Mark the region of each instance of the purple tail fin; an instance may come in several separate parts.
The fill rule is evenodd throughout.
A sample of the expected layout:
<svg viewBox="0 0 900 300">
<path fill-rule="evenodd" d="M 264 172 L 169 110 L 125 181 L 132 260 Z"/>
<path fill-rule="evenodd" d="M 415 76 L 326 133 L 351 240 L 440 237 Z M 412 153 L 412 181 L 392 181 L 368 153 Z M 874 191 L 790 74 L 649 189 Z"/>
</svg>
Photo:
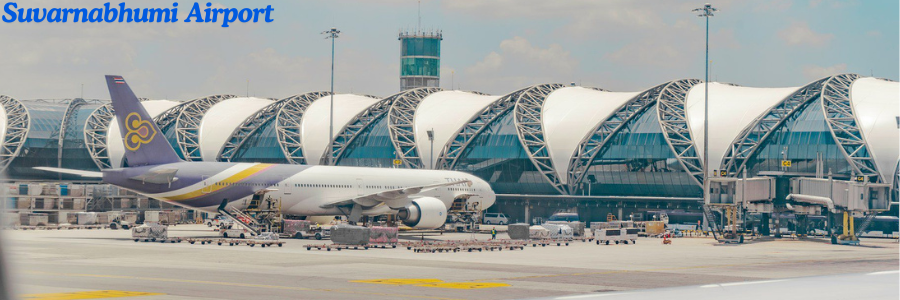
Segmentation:
<svg viewBox="0 0 900 300">
<path fill-rule="evenodd" d="M 112 102 L 124 143 L 126 160 L 131 167 L 172 163 L 181 161 L 161 131 L 130 88 L 122 76 L 112 75 L 105 75 Z"/>
</svg>

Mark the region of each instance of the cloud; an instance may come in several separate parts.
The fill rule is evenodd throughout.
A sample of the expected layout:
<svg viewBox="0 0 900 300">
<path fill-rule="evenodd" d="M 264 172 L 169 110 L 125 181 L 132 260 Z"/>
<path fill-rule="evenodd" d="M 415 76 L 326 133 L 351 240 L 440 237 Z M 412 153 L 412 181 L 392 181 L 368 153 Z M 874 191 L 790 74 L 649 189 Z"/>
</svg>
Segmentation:
<svg viewBox="0 0 900 300">
<path fill-rule="evenodd" d="M 778 36 L 789 45 L 796 46 L 808 46 L 821 47 L 826 45 L 834 38 L 833 34 L 818 33 L 812 30 L 806 22 L 795 22 L 778 32 Z"/>
<path fill-rule="evenodd" d="M 847 64 L 845 63 L 838 64 L 824 67 L 820 66 L 807 66 L 803 67 L 803 74 L 806 78 L 810 80 L 814 80 L 829 76 L 840 74 L 845 72 L 847 68 Z"/>
<path fill-rule="evenodd" d="M 481 91 L 488 91 L 507 92 L 533 84 L 540 83 L 555 82 L 572 78 L 573 74 L 577 69 L 578 63 L 569 52 L 557 44 L 552 44 L 544 48 L 536 46 L 526 39 L 518 36 L 499 42 L 500 52 L 490 52 L 481 60 L 465 69 L 465 78 L 460 78 L 459 85 L 464 89 L 475 89 Z"/>
</svg>

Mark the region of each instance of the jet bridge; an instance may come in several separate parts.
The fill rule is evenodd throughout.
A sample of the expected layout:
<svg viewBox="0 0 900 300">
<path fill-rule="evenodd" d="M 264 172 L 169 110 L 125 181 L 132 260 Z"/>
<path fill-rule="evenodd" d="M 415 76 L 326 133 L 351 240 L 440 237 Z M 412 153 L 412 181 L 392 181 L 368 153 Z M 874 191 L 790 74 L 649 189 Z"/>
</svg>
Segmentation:
<svg viewBox="0 0 900 300">
<path fill-rule="evenodd" d="M 744 217 L 746 213 L 769 213 L 773 211 L 775 206 L 773 201 L 776 197 L 776 181 L 770 177 L 741 178 L 721 177 L 711 177 L 709 185 L 709 195 L 704 208 L 704 215 L 713 232 L 714 236 L 721 242 L 732 243 L 743 243 L 742 233 L 744 229 Z M 717 227 L 716 216 L 713 211 L 720 211 L 723 217 L 722 228 Z M 716 235 L 717 231 L 722 235 Z"/>
<path fill-rule="evenodd" d="M 720 232 L 726 242 L 739 240 L 740 228 L 744 227 L 744 213 L 762 213 L 760 234 L 768 235 L 769 216 L 773 213 L 789 212 L 797 216 L 798 226 L 797 234 L 805 234 L 807 216 L 814 215 L 828 214 L 829 226 L 835 243 L 848 244 L 858 244 L 856 236 L 862 233 L 878 212 L 890 210 L 890 184 L 867 182 L 863 176 L 854 181 L 825 178 L 795 177 L 782 174 L 772 176 L 745 178 L 717 177 L 710 178 L 710 196 L 706 202 L 705 215 L 714 232 Z M 720 211 L 725 219 L 722 227 L 716 226 L 716 216 L 712 211 Z M 861 226 L 854 226 L 853 217 L 865 217 Z M 843 215 L 843 222 L 835 221 L 834 214 Z M 842 227 L 842 234 L 833 234 Z M 776 225 L 781 220 L 775 219 Z"/>
</svg>

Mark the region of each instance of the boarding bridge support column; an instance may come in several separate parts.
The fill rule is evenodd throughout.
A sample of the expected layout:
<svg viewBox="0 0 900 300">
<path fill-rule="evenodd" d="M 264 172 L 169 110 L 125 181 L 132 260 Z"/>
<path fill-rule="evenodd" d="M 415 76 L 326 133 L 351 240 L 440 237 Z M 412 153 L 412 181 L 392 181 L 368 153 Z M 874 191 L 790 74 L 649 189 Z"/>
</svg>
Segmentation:
<svg viewBox="0 0 900 300">
<path fill-rule="evenodd" d="M 617 216 L 619 221 L 624 220 L 623 217 L 623 204 L 622 202 L 618 202 L 617 205 Z"/>
<path fill-rule="evenodd" d="M 762 213 L 760 217 L 760 226 L 758 230 L 760 235 L 764 236 L 768 236 L 771 234 L 769 221 L 770 223 L 770 218 L 771 214 L 769 213 Z"/>
<path fill-rule="evenodd" d="M 528 200 L 525 201 L 524 209 L 525 223 L 527 223 L 530 225 L 531 225 L 530 206 L 530 201 Z"/>
</svg>

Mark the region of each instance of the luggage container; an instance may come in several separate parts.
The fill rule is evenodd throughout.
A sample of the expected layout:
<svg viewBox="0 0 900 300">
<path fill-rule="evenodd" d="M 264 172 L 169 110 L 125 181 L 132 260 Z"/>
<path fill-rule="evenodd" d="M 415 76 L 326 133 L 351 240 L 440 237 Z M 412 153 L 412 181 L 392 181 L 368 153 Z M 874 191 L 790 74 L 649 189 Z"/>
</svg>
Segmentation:
<svg viewBox="0 0 900 300">
<path fill-rule="evenodd" d="M 47 214 L 30 214 L 28 220 L 27 225 L 30 226 L 47 226 L 49 222 L 48 223 L 49 219 Z"/>
<path fill-rule="evenodd" d="M 569 240 L 574 239 L 574 230 L 567 225 L 559 224 L 542 224 L 541 226 L 547 229 L 549 234 L 549 239 L 564 239 Z"/>
<path fill-rule="evenodd" d="M 370 229 L 370 233 L 369 244 L 379 244 L 396 245 L 398 241 L 398 227 L 391 227 L 375 226 Z"/>
<path fill-rule="evenodd" d="M 98 220 L 98 214 L 95 212 L 80 212 L 78 213 L 77 214 L 77 225 L 96 225 Z"/>
<path fill-rule="evenodd" d="M 539 225 L 535 225 L 530 227 L 529 228 L 529 238 L 533 240 L 544 239 L 549 239 L 550 237 L 550 231 L 546 228 L 543 227 Z"/>
<path fill-rule="evenodd" d="M 141 241 L 139 240 L 150 241 L 163 240 L 168 239 L 167 231 L 167 227 L 163 225 L 152 223 L 146 224 L 132 228 L 132 239 L 136 242 Z"/>
<path fill-rule="evenodd" d="M 47 221 L 51 224 L 61 225 L 69 223 L 68 222 L 68 212 L 60 211 L 61 212 L 57 212 L 49 214 L 49 221 Z"/>
<path fill-rule="evenodd" d="M 40 184 L 28 184 L 27 195 L 36 196 L 41 195 L 42 189 L 42 185 Z"/>
<path fill-rule="evenodd" d="M 32 198 L 24 198 L 20 197 L 16 203 L 16 208 L 19 209 L 30 209 L 32 208 L 33 200 Z"/>
<path fill-rule="evenodd" d="M 160 221 L 160 211 L 145 211 L 144 214 L 144 223 L 152 222 L 153 223 L 159 223 Z"/>
<path fill-rule="evenodd" d="M 288 237 L 300 239 L 304 238 L 308 238 L 312 236 L 311 231 L 312 226 L 312 222 L 307 220 L 283 220 L 283 233 Z M 207 225 L 211 227 L 213 226 L 217 226 L 216 219 L 211 219 L 207 221 Z M 217 221 L 220 223 L 223 221 Z"/>
<path fill-rule="evenodd" d="M 649 222 L 645 222 L 645 233 L 649 236 L 654 236 L 662 234 L 665 232 L 665 223 L 661 221 L 647 221 Z"/>
</svg>

